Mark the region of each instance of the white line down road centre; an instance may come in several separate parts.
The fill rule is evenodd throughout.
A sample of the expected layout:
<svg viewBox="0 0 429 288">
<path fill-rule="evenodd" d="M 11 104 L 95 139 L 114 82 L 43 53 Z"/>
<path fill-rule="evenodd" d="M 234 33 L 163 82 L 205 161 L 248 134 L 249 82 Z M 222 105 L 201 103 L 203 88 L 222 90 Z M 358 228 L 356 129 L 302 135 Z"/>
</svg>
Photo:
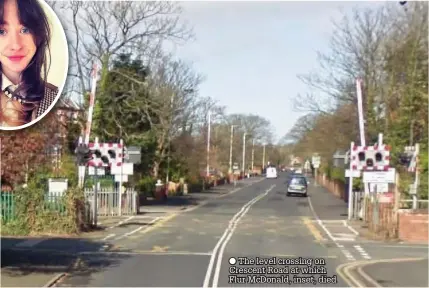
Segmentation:
<svg viewBox="0 0 429 288">
<path fill-rule="evenodd" d="M 215 268 L 212 287 L 218 287 L 218 283 L 221 266 L 223 255 L 225 248 L 232 236 L 239 222 L 245 215 L 248 212 L 252 205 L 267 195 L 276 185 L 272 185 L 265 193 L 258 195 L 243 206 L 238 213 L 236 213 L 230 221 L 228 226 L 222 236 L 217 243 L 211 255 L 203 286 L 204 288 L 209 287 L 209 284 L 212 273 L 215 260 L 217 255 L 216 267 Z"/>
</svg>

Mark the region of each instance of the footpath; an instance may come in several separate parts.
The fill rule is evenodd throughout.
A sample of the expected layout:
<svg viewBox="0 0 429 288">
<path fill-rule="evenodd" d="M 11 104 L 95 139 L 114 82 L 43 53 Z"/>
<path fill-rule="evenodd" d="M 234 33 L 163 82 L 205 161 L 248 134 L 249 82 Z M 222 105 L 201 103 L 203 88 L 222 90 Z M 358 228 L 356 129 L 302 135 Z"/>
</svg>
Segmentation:
<svg viewBox="0 0 429 288">
<path fill-rule="evenodd" d="M 323 234 L 327 237 L 341 245 L 342 249 L 348 249 L 352 252 L 351 248 L 361 245 L 360 250 L 360 258 L 356 257 L 348 259 L 350 262 L 340 265 L 337 270 L 338 274 L 342 276 L 351 287 L 429 287 L 428 278 L 428 271 L 429 271 L 427 254 L 421 258 L 411 258 L 395 253 L 399 259 L 387 259 L 395 256 L 388 254 L 393 250 L 388 250 L 382 251 L 387 248 L 380 246 L 377 255 L 385 259 L 372 259 L 364 249 L 364 243 L 370 241 L 370 242 L 383 245 L 382 241 L 375 241 L 367 229 L 363 228 L 362 222 L 358 221 L 347 221 L 347 202 L 337 197 L 331 193 L 324 187 L 318 184 L 314 186 L 314 179 L 311 179 L 312 184 L 310 188 L 309 201 L 314 214 Z"/>
<path fill-rule="evenodd" d="M 403 259 L 393 262 L 380 262 L 373 264 L 368 264 L 361 269 L 364 273 L 380 285 L 377 287 L 429 287 L 428 278 L 428 273 L 429 269 L 428 264 L 428 258 L 424 259 L 407 261 Z"/>
<path fill-rule="evenodd" d="M 114 239 L 113 235 L 118 238 L 122 237 L 140 229 L 148 227 L 172 214 L 179 213 L 204 204 L 211 200 L 222 196 L 262 178 L 252 178 L 239 181 L 235 185 L 231 184 L 222 185 L 199 192 L 186 195 L 169 197 L 166 201 L 147 201 L 141 205 L 139 215 L 118 217 L 99 217 L 99 230 L 75 236 L 51 237 L 21 237 L 1 236 L 1 287 L 48 287 L 53 285 L 66 274 L 78 270 L 79 255 L 88 252 L 101 252 L 107 249 L 106 241 Z M 114 262 L 118 259 L 104 259 L 103 261 Z M 87 267 L 84 269 L 98 269 L 99 267 Z"/>
<path fill-rule="evenodd" d="M 429 287 L 428 278 L 428 258 L 420 258 L 410 259 L 401 258 L 397 259 L 390 259 L 376 260 L 364 262 L 350 263 L 342 265 L 337 269 L 338 274 L 342 276 L 347 283 L 352 287 Z"/>
</svg>

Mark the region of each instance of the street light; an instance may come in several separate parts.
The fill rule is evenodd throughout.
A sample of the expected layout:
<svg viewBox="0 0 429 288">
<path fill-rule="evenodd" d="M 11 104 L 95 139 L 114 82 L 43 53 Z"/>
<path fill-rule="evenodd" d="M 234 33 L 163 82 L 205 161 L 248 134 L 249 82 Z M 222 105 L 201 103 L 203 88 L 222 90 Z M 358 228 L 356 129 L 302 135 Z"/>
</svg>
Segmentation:
<svg viewBox="0 0 429 288">
<path fill-rule="evenodd" d="M 243 177 L 245 173 L 245 156 L 246 144 L 245 146 L 246 142 L 246 132 L 244 132 L 243 137 L 243 154 L 242 165 Z"/>
<path fill-rule="evenodd" d="M 231 125 L 231 129 L 230 142 L 230 147 L 229 164 L 229 174 L 233 173 L 232 172 L 232 160 L 233 144 L 233 138 L 234 130 L 234 126 L 238 126 L 236 125 Z"/>
<path fill-rule="evenodd" d="M 262 163 L 263 161 L 262 165 L 263 163 L 263 171 L 265 168 L 265 157 L 266 145 L 264 142 L 263 147 L 263 158 Z"/>
<path fill-rule="evenodd" d="M 208 114 L 208 127 L 207 144 L 207 168 L 206 174 L 208 178 L 210 175 L 210 143 L 211 125 L 211 112 L 209 109 Z"/>
<path fill-rule="evenodd" d="M 254 151 L 255 139 L 252 139 L 252 153 L 251 168 L 253 174 L 254 168 Z"/>
</svg>

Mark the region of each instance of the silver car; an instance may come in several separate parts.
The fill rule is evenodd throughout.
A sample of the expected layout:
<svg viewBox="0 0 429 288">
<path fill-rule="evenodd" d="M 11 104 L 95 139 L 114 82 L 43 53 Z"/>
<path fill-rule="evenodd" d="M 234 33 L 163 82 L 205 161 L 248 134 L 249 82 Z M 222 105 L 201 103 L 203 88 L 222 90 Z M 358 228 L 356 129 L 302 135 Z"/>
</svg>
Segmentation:
<svg viewBox="0 0 429 288">
<path fill-rule="evenodd" d="M 309 184 L 307 180 L 304 176 L 300 175 L 292 175 L 287 184 L 287 191 L 286 195 L 290 197 L 293 193 L 295 195 L 300 195 L 304 197 L 307 197 L 308 184 Z"/>
</svg>

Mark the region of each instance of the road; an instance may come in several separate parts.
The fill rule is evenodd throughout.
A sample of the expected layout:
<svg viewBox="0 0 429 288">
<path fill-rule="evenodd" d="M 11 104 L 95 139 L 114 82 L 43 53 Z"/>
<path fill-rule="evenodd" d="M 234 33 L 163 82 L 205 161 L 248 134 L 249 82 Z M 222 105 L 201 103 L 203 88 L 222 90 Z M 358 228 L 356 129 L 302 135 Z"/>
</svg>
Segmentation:
<svg viewBox="0 0 429 288">
<path fill-rule="evenodd" d="M 170 213 L 155 211 L 151 214 L 125 218 L 123 223 L 104 232 L 98 240 L 80 239 L 68 239 L 30 240 L 38 245 L 30 245 L 28 240 L 18 244 L 24 249 L 31 249 L 34 258 L 53 258 L 74 259 L 74 270 L 57 283 L 58 287 L 82 286 L 101 287 L 215 287 L 242 286 L 353 286 L 339 266 L 378 259 L 427 257 L 428 246 L 391 244 L 363 239 L 346 221 L 346 204 L 319 186 L 310 185 L 308 197 L 285 197 L 286 174 L 281 174 L 278 179 L 251 178 L 243 181 L 236 187 L 231 187 L 219 194 L 209 196 L 203 204 L 186 210 L 177 209 Z M 392 267 L 385 264 L 378 264 L 368 270 L 379 271 L 378 275 L 371 275 L 388 283 L 391 269 L 405 265 Z M 414 265 L 416 274 L 427 274 L 423 265 Z M 420 286 L 418 282 L 414 281 L 412 286 Z M 267 285 L 267 280 L 277 284 Z M 389 283 L 400 283 L 398 279 Z"/>
<path fill-rule="evenodd" d="M 111 247 L 110 252 L 98 253 L 89 253 L 82 255 L 83 262 L 90 266 L 91 261 L 108 261 L 115 255 L 122 258 L 119 263 L 88 275 L 78 275 L 67 278 L 58 286 L 117 286 L 210 287 L 224 287 L 233 284 L 251 285 L 253 281 L 259 281 L 254 275 L 265 275 L 275 281 L 290 281 L 291 286 L 308 286 L 321 285 L 323 281 L 331 280 L 337 283 L 327 283 L 326 286 L 343 286 L 347 285 L 336 275 L 335 268 L 346 260 L 339 249 L 325 245 L 314 234 L 314 225 L 309 220 L 313 218 L 308 199 L 301 197 L 286 197 L 284 193 L 286 177 L 270 180 L 263 180 L 256 178 L 248 183 L 246 187 L 224 197 L 212 200 L 208 203 L 191 211 L 178 214 L 150 232 L 124 238 Z M 258 268 L 254 271 L 243 271 L 248 273 L 237 274 L 240 268 L 252 268 Z M 275 268 L 285 268 L 286 266 L 297 271 L 275 271 Z M 320 271 L 310 271 L 304 275 L 306 267 Z M 232 257 L 238 262 L 233 265 L 229 264 Z M 299 261 L 292 265 L 289 261 Z"/>
</svg>

